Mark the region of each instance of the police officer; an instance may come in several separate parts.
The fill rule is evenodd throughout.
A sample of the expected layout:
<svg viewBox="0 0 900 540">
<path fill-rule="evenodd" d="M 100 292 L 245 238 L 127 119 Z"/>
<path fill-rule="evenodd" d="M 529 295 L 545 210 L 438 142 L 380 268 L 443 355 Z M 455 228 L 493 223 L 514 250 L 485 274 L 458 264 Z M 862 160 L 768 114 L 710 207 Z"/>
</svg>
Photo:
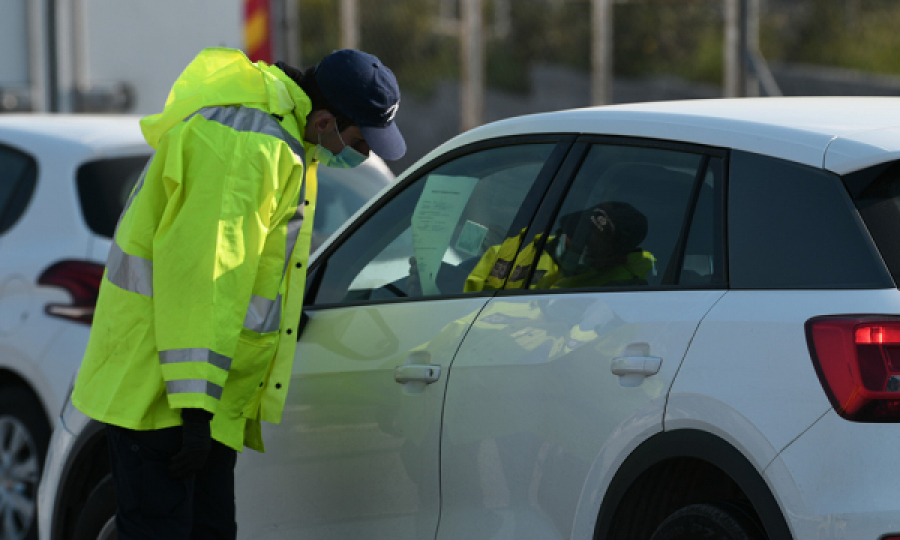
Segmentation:
<svg viewBox="0 0 900 540">
<path fill-rule="evenodd" d="M 121 217 L 109 255 L 88 346 L 72 395 L 73 404 L 88 416 L 106 424 L 118 509 L 116 524 L 119 539 L 235 538 L 234 466 L 237 452 L 246 446 L 263 452 L 260 421 L 279 423 L 288 389 L 302 303 L 315 203 L 317 166 L 353 167 L 365 160 L 371 150 L 388 160 L 401 158 L 407 147 L 394 121 L 401 96 L 394 74 L 375 57 L 356 50 L 337 50 L 305 73 L 281 64 L 251 63 L 241 51 L 222 48 L 204 49 L 175 81 L 162 113 L 143 118 L 140 127 L 155 153 L 133 191 Z"/>
<path fill-rule="evenodd" d="M 588 287 L 620 285 L 647 285 L 646 276 L 651 271 L 656 260 L 652 254 L 638 247 L 649 231 L 647 217 L 627 202 L 608 201 L 560 217 L 556 233 L 548 239 L 539 256 L 536 249 L 542 242 L 542 234 L 536 235 L 533 241 L 519 249 L 526 231 L 522 230 L 518 235 L 507 238 L 502 244 L 489 248 L 467 278 L 464 288 L 465 293 L 487 290 L 522 288 L 531 271 L 536 258 L 537 264 L 529 287 L 535 289 Z"/>
</svg>

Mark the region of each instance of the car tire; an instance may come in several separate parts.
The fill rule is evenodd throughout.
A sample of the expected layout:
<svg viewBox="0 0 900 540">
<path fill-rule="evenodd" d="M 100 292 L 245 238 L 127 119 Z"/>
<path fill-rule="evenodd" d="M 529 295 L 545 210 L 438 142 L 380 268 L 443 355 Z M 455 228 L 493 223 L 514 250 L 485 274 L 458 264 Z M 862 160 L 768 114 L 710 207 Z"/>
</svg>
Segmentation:
<svg viewBox="0 0 900 540">
<path fill-rule="evenodd" d="M 43 413 L 43 407 L 33 394 L 23 387 L 9 387 L 0 389 L 0 529 L 8 540 L 35 540 L 37 536 L 36 512 L 37 504 L 37 492 L 50 435 L 50 427 Z"/>
<path fill-rule="evenodd" d="M 758 524 L 739 506 L 726 503 L 712 503 L 708 504 L 694 504 L 681 508 L 665 519 L 651 536 L 651 540 L 694 540 L 704 538 L 720 540 L 766 540 L 767 537 Z"/>
<path fill-rule="evenodd" d="M 79 516 L 74 529 L 72 540 L 116 540 L 117 536 L 115 525 L 116 503 L 113 483 L 111 475 L 106 475 L 94 489 L 89 496 Z"/>
</svg>

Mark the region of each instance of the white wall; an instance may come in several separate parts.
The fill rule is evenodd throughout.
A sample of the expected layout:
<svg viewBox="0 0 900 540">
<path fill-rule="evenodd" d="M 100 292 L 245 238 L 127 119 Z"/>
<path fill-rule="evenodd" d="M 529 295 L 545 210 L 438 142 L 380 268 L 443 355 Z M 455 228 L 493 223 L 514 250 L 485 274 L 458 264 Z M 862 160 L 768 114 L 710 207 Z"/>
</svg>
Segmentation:
<svg viewBox="0 0 900 540">
<path fill-rule="evenodd" d="M 136 91 L 135 109 L 128 111 L 143 114 L 159 112 L 162 108 L 171 85 L 185 67 L 202 48 L 213 46 L 243 48 L 243 0 L 83 0 L 87 30 L 83 37 L 87 61 L 84 67 L 86 78 L 92 85 L 109 86 L 121 81 L 128 81 Z"/>
<path fill-rule="evenodd" d="M 4 52 L 0 56 L 0 86 L 26 88 L 29 82 L 28 71 L 28 57 L 26 0 L 0 0 L 0 46 Z"/>
</svg>

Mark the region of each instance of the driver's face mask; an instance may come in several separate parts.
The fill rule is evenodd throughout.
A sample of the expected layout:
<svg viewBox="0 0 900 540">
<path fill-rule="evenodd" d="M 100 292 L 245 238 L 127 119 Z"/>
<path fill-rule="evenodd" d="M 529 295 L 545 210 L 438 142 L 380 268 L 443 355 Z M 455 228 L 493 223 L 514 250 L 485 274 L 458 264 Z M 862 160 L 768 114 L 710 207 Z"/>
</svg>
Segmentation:
<svg viewBox="0 0 900 540">
<path fill-rule="evenodd" d="M 342 138 L 336 122 L 335 123 L 335 128 L 338 136 L 344 147 L 338 155 L 334 155 L 331 151 L 324 147 L 321 142 L 321 132 L 318 137 L 318 144 L 315 149 L 315 159 L 327 167 L 332 168 L 353 168 L 358 166 L 364 162 L 368 157 L 345 143 Z"/>
</svg>

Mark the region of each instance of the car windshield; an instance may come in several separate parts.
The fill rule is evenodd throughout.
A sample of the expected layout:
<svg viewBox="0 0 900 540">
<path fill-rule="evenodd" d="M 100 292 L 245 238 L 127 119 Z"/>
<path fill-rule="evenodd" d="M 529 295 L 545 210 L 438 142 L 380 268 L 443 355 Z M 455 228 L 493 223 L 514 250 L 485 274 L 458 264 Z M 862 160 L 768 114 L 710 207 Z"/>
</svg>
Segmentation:
<svg viewBox="0 0 900 540">
<path fill-rule="evenodd" d="M 137 156 L 100 159 L 86 163 L 79 168 L 77 175 L 77 183 L 80 202 L 85 221 L 93 232 L 104 237 L 112 238 L 119 217 L 137 180 L 149 158 L 149 154 Z"/>
</svg>

